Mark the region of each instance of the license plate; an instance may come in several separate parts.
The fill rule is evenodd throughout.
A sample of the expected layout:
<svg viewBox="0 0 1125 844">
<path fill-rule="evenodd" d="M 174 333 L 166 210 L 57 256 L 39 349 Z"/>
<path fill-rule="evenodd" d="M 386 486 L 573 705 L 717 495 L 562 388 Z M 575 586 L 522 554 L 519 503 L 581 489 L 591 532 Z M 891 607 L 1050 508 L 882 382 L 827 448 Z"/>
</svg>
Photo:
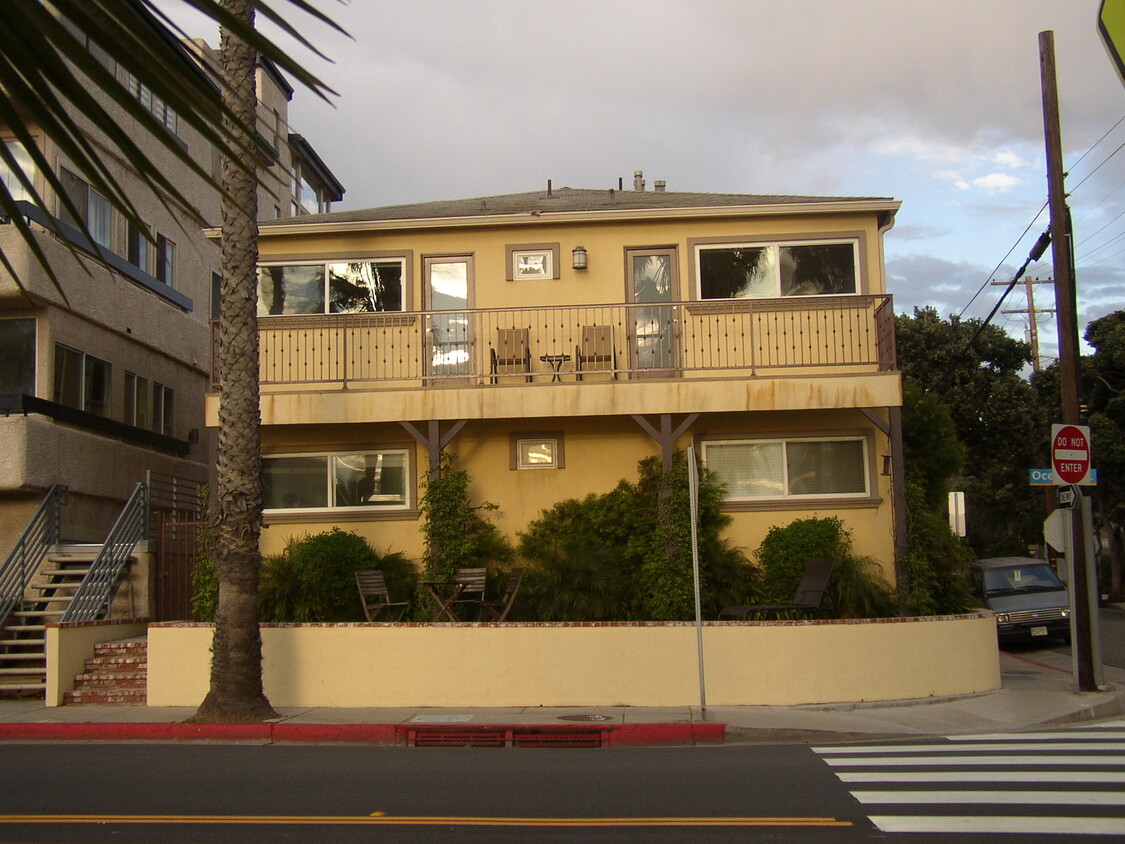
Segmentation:
<svg viewBox="0 0 1125 844">
<path fill-rule="evenodd" d="M 1030 630 L 1030 635 L 1034 637 L 1037 636 L 1046 636 L 1048 632 L 1047 627 L 1043 626 L 1033 627 Z"/>
</svg>

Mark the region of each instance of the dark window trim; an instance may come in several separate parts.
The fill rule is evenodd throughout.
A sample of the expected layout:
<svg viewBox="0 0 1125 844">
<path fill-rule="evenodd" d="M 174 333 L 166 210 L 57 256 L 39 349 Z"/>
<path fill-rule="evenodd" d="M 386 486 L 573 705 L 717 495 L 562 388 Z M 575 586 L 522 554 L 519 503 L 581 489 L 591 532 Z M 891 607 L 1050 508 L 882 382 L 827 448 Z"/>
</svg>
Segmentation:
<svg viewBox="0 0 1125 844">
<path fill-rule="evenodd" d="M 41 225 L 69 241 L 76 247 L 107 264 L 136 283 L 176 305 L 190 312 L 194 310 L 192 299 L 138 268 L 123 257 L 93 242 L 80 231 L 72 226 L 46 213 L 33 204 L 25 200 L 20 200 L 15 203 L 20 210 L 21 215 Z"/>
<path fill-rule="evenodd" d="M 184 456 L 190 452 L 190 442 L 163 435 L 118 421 L 56 403 L 52 401 L 25 394 L 2 394 L 0 398 L 0 410 L 6 417 L 16 412 L 25 416 L 31 413 L 41 414 L 59 421 L 132 442 L 143 444 Z"/>
</svg>

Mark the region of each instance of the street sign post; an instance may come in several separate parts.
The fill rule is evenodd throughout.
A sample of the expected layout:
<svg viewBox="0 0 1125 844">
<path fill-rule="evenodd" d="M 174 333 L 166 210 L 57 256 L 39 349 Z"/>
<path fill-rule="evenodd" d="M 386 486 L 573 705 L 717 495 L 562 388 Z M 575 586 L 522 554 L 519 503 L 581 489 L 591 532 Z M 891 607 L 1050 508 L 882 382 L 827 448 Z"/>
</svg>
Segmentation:
<svg viewBox="0 0 1125 844">
<path fill-rule="evenodd" d="M 1088 485 L 1092 483 L 1090 476 L 1090 451 L 1089 428 L 1083 425 L 1052 425 L 1052 468 L 1055 478 L 1056 485 Z"/>
</svg>

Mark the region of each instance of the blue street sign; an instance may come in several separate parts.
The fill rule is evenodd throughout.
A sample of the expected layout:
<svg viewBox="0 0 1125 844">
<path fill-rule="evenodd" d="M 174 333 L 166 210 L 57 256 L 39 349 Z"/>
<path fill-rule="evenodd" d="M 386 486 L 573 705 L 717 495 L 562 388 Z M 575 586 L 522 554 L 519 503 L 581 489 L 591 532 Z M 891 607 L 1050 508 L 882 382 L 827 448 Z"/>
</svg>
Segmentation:
<svg viewBox="0 0 1125 844">
<path fill-rule="evenodd" d="M 1056 485 L 1053 471 L 1048 467 L 1043 469 L 1033 469 L 1029 470 L 1029 484 L 1033 486 L 1052 486 Z M 1090 469 L 1090 485 L 1097 485 L 1097 469 Z"/>
</svg>

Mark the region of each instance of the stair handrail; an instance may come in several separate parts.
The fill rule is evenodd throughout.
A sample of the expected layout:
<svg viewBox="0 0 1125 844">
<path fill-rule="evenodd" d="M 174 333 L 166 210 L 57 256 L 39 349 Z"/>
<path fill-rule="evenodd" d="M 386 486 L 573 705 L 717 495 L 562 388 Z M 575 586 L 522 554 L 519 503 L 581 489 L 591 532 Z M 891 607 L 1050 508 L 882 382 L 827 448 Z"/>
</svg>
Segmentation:
<svg viewBox="0 0 1125 844">
<path fill-rule="evenodd" d="M 60 622 L 97 620 L 101 612 L 108 609 L 121 574 L 139 542 L 147 536 L 148 492 L 145 482 L 140 482 L 136 486 L 110 531 L 104 544 L 86 574 L 61 618 Z"/>
<path fill-rule="evenodd" d="M 63 484 L 54 484 L 48 490 L 42 502 L 0 568 L 0 629 L 5 625 L 12 610 L 23 600 L 30 580 L 34 577 L 51 548 L 56 547 L 60 541 L 61 509 L 67 502 L 68 487 Z"/>
</svg>

